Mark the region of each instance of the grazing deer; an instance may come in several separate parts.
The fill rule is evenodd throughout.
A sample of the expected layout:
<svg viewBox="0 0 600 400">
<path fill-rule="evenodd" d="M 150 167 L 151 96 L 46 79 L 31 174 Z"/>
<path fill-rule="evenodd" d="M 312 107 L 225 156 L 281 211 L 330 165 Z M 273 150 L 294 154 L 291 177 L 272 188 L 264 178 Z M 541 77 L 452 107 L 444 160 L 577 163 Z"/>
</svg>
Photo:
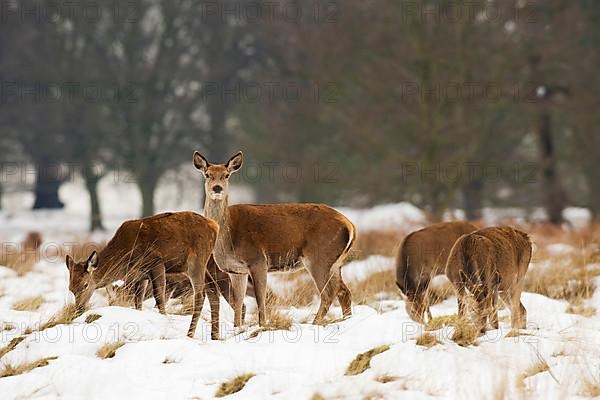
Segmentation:
<svg viewBox="0 0 600 400">
<path fill-rule="evenodd" d="M 511 311 L 511 327 L 516 328 L 524 328 L 526 324 L 526 310 L 520 301 L 525 275 L 528 269 L 532 251 L 532 246 L 528 235 L 518 230 L 506 226 L 486 228 L 461 236 L 456 242 L 451 250 L 446 269 L 448 277 L 455 287 L 459 302 L 459 316 L 464 317 L 466 313 L 466 299 L 469 294 L 473 296 L 476 309 L 477 326 L 484 333 L 488 319 L 494 329 L 498 329 L 497 302 L 499 294 Z"/>
<path fill-rule="evenodd" d="M 219 297 L 221 293 L 233 309 L 235 303 L 231 284 L 231 280 L 229 275 L 218 268 L 212 256 L 209 261 L 205 278 L 206 291 L 208 295 L 210 305 L 212 325 L 211 336 L 213 340 L 219 339 L 219 312 L 220 306 Z M 148 285 L 149 281 L 145 279 L 145 283 L 140 286 L 140 291 L 137 293 L 129 287 L 125 285 L 117 286 L 109 284 L 106 288 L 109 296 L 109 300 L 119 300 L 123 301 L 128 305 L 135 305 L 136 309 L 141 309 L 142 300 L 149 299 L 152 295 L 152 290 L 148 290 Z M 171 299 L 182 299 L 188 296 L 194 296 L 193 288 L 187 274 L 183 273 L 166 273 L 166 300 Z"/>
<path fill-rule="evenodd" d="M 320 294 L 321 302 L 313 323 L 322 323 L 336 294 L 342 307 L 344 317 L 351 315 L 351 294 L 341 277 L 341 265 L 355 240 L 355 228 L 349 220 L 337 211 L 325 205 L 319 204 L 239 205 L 228 206 L 228 185 L 231 174 L 239 170 L 243 160 L 242 152 L 238 152 L 224 164 L 212 164 L 196 151 L 193 157 L 194 166 L 202 172 L 205 179 L 205 215 L 218 222 L 220 228 L 213 254 L 219 268 L 231 274 L 236 304 L 234 309 L 235 323 L 236 327 L 242 324 L 242 306 L 249 273 L 252 277 L 259 313 L 259 325 L 266 323 L 266 311 L 267 271 L 289 271 L 302 267 L 308 269 Z"/>
<path fill-rule="evenodd" d="M 402 241 L 397 251 L 396 258 L 396 284 L 405 297 L 405 303 L 406 311 L 413 320 L 420 323 L 424 323 L 424 314 L 427 313 L 428 319 L 432 319 L 427 293 L 431 279 L 437 275 L 443 274 L 450 251 L 456 240 L 464 234 L 477 230 L 476 226 L 468 222 L 456 221 L 435 224 L 410 233 Z"/>
<path fill-rule="evenodd" d="M 80 309 L 85 307 L 96 288 L 104 287 L 117 280 L 123 280 L 127 286 L 134 288 L 136 307 L 140 308 L 147 279 L 152 282 L 153 294 L 160 312 L 165 315 L 165 288 L 166 274 L 183 273 L 190 279 L 194 292 L 194 308 L 188 336 L 193 337 L 203 304 L 205 276 L 208 262 L 212 252 L 219 228 L 216 222 L 192 212 L 180 212 L 176 213 L 165 213 L 143 219 L 127 221 L 122 224 L 103 250 L 98 253 L 94 251 L 86 261 L 77 263 L 67 254 L 66 263 L 70 274 L 69 289 L 75 295 L 76 306 Z"/>
</svg>

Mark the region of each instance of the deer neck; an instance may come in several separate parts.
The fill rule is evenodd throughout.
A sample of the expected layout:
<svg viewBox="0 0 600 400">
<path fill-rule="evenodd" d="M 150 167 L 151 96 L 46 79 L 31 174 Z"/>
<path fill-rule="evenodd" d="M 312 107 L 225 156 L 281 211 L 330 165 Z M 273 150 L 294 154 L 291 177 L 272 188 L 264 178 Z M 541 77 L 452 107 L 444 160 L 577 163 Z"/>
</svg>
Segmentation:
<svg viewBox="0 0 600 400">
<path fill-rule="evenodd" d="M 205 209 L 205 216 L 214 220 L 219 224 L 219 230 L 213 252 L 215 260 L 220 267 L 224 269 L 227 264 L 228 255 L 231 255 L 233 251 L 233 246 L 231 238 L 230 217 L 228 206 L 228 198 L 227 194 L 222 200 L 216 200 L 212 199 L 207 195 L 206 197 L 204 211 Z"/>
</svg>

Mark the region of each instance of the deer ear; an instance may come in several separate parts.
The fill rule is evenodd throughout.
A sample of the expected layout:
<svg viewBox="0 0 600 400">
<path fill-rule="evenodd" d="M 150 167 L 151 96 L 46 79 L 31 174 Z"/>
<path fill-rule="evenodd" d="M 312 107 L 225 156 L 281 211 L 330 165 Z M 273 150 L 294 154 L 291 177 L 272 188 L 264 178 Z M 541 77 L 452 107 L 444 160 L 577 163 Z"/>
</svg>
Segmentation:
<svg viewBox="0 0 600 400">
<path fill-rule="evenodd" d="M 202 156 L 199 152 L 195 151 L 193 157 L 193 162 L 195 167 L 199 170 L 205 173 L 210 165 L 210 164 L 206 159 L 206 158 Z"/>
<path fill-rule="evenodd" d="M 231 173 L 236 171 L 240 169 L 242 165 L 243 159 L 243 155 L 241 151 L 237 153 L 229 159 L 225 165 L 229 172 Z"/>
<path fill-rule="evenodd" d="M 88 259 L 87 262 L 86 272 L 90 273 L 97 269 L 98 259 L 97 252 L 95 251 L 94 250 Z"/>
<path fill-rule="evenodd" d="M 68 269 L 70 270 L 72 269 L 73 261 L 72 257 L 70 255 L 66 255 L 66 264 Z"/>
</svg>

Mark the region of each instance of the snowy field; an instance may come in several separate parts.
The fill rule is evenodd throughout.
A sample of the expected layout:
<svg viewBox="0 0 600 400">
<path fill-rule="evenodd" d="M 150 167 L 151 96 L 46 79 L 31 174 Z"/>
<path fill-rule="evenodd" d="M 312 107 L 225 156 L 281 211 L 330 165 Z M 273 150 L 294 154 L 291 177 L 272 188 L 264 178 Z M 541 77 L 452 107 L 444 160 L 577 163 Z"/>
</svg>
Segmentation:
<svg viewBox="0 0 600 400">
<path fill-rule="evenodd" d="M 108 233 L 89 236 L 85 232 L 87 222 L 85 210 L 69 207 L 63 212 L 37 212 L 21 211 L 0 213 L 0 237 L 3 242 L 23 240 L 28 231 L 35 229 L 43 234 L 46 253 L 28 274 L 19 276 L 10 268 L 0 267 L 0 372 L 28 365 L 31 370 L 0 378 L 0 399 L 54 398 L 77 399 L 205 399 L 214 397 L 223 383 L 245 374 L 253 375 L 242 389 L 226 398 L 235 399 L 267 398 L 296 399 L 458 398 L 463 399 L 537 398 L 542 399 L 588 398 L 600 395 L 600 318 L 595 310 L 600 308 L 600 289 L 577 305 L 588 311 L 576 313 L 566 299 L 552 299 L 537 293 L 523 293 L 522 300 L 528 311 L 528 328 L 517 336 L 510 334 L 508 310 L 500 311 L 500 329 L 489 331 L 472 345 L 460 346 L 452 340 L 454 327 L 446 326 L 429 332 L 437 343 L 430 348 L 416 343 L 425 332 L 424 327 L 409 320 L 399 293 L 383 292 L 368 301 L 354 302 L 352 318 L 340 321 L 341 311 L 337 303 L 331 309 L 329 326 L 309 325 L 318 305 L 315 298 L 310 306 L 291 306 L 278 310 L 294 322 L 289 329 L 257 332 L 254 298 L 247 297 L 248 323 L 241 331 L 233 328 L 233 312 L 223 300 L 221 310 L 221 341 L 210 341 L 208 302 L 204 307 L 202 320 L 193 339 L 185 337 L 190 317 L 176 314 L 160 315 L 151 300 L 147 300 L 142 311 L 108 305 L 104 292 L 98 290 L 92 299 L 92 308 L 71 322 L 36 330 L 72 300 L 68 288 L 68 273 L 62 254 L 57 254 L 47 243 L 63 244 L 69 241 L 106 239 L 129 213 L 135 215 L 135 209 L 107 213 Z M 369 210 L 341 210 L 358 225 L 359 234 L 386 224 L 384 229 L 408 231 L 426 224 L 424 213 L 409 204 L 379 206 Z M 343 276 L 352 288 L 376 274 L 391 273 L 393 260 L 379 254 L 349 262 L 343 269 Z M 580 250 L 572 244 L 558 242 L 544 245 L 544 261 L 531 266 L 530 270 L 544 270 L 552 260 Z M 365 371 L 356 375 L 345 375 L 350 364 L 359 354 L 380 346 L 390 346 L 387 350 L 375 355 Z M 434 317 L 456 314 L 456 298 L 452 296 L 431 308 Z M 286 293 L 294 282 L 275 274 L 269 278 L 274 293 Z M 113 354 L 102 354 L 108 344 L 119 344 Z M 17 306 L 25 299 L 37 299 L 38 304 Z M 172 299 L 167 310 L 176 310 L 178 306 Z M 593 272 L 599 265 L 592 264 L 583 266 Z M 597 277 L 590 280 L 594 288 L 600 285 Z"/>
</svg>

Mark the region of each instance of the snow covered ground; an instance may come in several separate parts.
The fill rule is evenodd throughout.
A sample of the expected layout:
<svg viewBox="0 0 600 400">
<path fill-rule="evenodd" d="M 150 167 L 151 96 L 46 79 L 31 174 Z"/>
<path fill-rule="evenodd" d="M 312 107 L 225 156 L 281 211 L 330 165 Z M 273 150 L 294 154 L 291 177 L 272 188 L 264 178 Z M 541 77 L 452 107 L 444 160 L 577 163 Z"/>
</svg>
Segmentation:
<svg viewBox="0 0 600 400">
<path fill-rule="evenodd" d="M 454 329 L 448 326 L 432 332 L 441 343 L 430 348 L 417 345 L 416 341 L 424 332 L 424 327 L 411 321 L 404 309 L 404 304 L 397 294 L 364 304 L 353 303 L 353 317 L 340 321 L 341 310 L 336 304 L 329 313 L 333 323 L 326 326 L 315 326 L 308 324 L 318 305 L 280 309 L 295 321 L 289 330 L 266 331 L 251 337 L 257 326 L 248 326 L 241 332 L 233 328 L 233 313 L 223 300 L 221 310 L 221 341 L 211 341 L 208 302 L 204 307 L 202 320 L 193 339 L 185 337 L 190 317 L 176 314 L 160 315 L 151 300 L 147 300 L 142 311 L 108 305 L 100 291 L 92 299 L 92 308 L 69 324 L 61 324 L 38 332 L 34 329 L 72 300 L 67 288 L 68 274 L 63 258 L 50 243 L 60 244 L 80 240 L 102 240 L 109 237 L 123 219 L 135 216 L 137 208 L 106 213 L 108 233 L 87 235 L 86 210 L 68 207 L 62 212 L 0 211 L 0 238 L 3 243 L 21 241 L 32 228 L 43 233 L 45 254 L 28 274 L 19 277 L 12 269 L 0 267 L 0 347 L 10 350 L 0 358 L 0 371 L 51 357 L 47 363 L 22 374 L 0 378 L 0 399 L 53 398 L 80 399 L 164 399 L 211 399 L 223 383 L 243 374 L 254 374 L 242 390 L 227 397 L 233 399 L 270 398 L 286 399 L 441 398 L 479 399 L 516 398 L 562 399 L 600 396 L 600 317 L 595 313 L 586 316 L 567 312 L 570 303 L 533 293 L 523 293 L 522 300 L 528 311 L 528 328 L 519 336 L 506 335 L 510 332 L 507 309 L 500 312 L 501 329 L 488 331 L 475 346 L 462 347 L 450 340 Z M 370 210 L 341 210 L 363 231 L 374 228 L 411 230 L 426 224 L 425 214 L 410 204 L 376 206 Z M 376 273 L 393 270 L 393 260 L 380 255 L 345 265 L 343 272 L 346 281 L 357 283 Z M 386 344 L 390 349 L 373 357 L 367 371 L 354 376 L 345 375 L 346 369 L 358 354 Z M 450 298 L 432 307 L 433 316 L 456 314 L 456 298 Z M 104 359 L 95 354 L 104 344 L 124 342 L 113 357 Z M 564 242 L 547 246 L 548 255 L 559 257 L 576 249 Z M 17 301 L 41 297 L 39 308 L 32 311 L 14 310 Z M 275 293 L 289 291 L 290 282 L 275 275 L 270 281 Z M 600 289 L 583 306 L 600 310 Z M 254 320 L 255 302 L 247 297 L 249 320 Z M 93 321 L 88 318 L 92 313 L 101 316 Z M 177 307 L 172 300 L 168 309 Z"/>
</svg>

